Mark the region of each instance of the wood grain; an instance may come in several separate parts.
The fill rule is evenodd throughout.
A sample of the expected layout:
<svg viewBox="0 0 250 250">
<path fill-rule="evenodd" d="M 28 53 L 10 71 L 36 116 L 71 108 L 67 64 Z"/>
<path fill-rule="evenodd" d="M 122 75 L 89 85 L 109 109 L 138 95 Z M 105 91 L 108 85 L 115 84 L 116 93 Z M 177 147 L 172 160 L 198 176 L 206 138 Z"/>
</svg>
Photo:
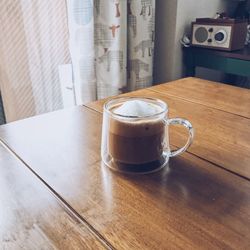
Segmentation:
<svg viewBox="0 0 250 250">
<path fill-rule="evenodd" d="M 248 118 L 250 118 L 250 90 L 224 84 L 201 79 L 192 77 L 181 79 L 171 82 L 154 86 L 146 89 L 162 94 L 172 97 L 185 100 L 191 102 L 230 113 Z M 88 106 L 101 112 L 104 102 L 108 99 L 104 99 L 95 102 L 89 103 L 85 106 Z M 140 95 L 141 90 L 124 94 L 127 95 Z"/>
<path fill-rule="evenodd" d="M 156 92 L 151 89 L 138 90 L 124 95 L 125 96 L 141 96 L 159 98 L 166 102 L 169 107 L 169 117 L 184 117 L 191 121 L 195 129 L 195 138 L 192 146 L 187 150 L 190 152 L 204 159 L 240 175 L 250 179 L 250 119 L 206 106 L 191 102 L 165 94 L 167 91 Z M 170 144 L 179 147 L 184 145 L 187 138 L 186 131 L 176 126 L 170 126 Z M 102 100 L 88 104 L 88 107 L 102 113 L 103 107 L 103 103 L 107 100 Z"/>
<path fill-rule="evenodd" d="M 170 96 L 178 97 L 185 100 L 217 109 L 245 117 L 250 118 L 250 90 L 232 86 L 226 84 L 218 83 L 197 78 L 191 77 L 174 81 L 169 83 L 157 85 L 148 89 Z"/>
<path fill-rule="evenodd" d="M 157 173 L 149 175 L 132 176 L 118 174 L 110 170 L 100 162 L 101 114 L 83 107 L 76 108 L 45 115 L 11 124 L 1 127 L 1 136 L 22 158 L 37 173 L 62 197 L 90 224 L 117 249 L 247 249 L 250 244 L 250 182 L 246 180 L 187 153 L 180 157 L 171 159 L 168 167 Z"/>
<path fill-rule="evenodd" d="M 33 174 L 19 161 L 12 155 L 0 144 L 0 241 L 1 249 L 84 249 L 105 249 L 98 239 L 91 234 L 78 220 L 70 211 L 65 210 L 63 205 L 58 202 L 57 200 Z"/>
</svg>

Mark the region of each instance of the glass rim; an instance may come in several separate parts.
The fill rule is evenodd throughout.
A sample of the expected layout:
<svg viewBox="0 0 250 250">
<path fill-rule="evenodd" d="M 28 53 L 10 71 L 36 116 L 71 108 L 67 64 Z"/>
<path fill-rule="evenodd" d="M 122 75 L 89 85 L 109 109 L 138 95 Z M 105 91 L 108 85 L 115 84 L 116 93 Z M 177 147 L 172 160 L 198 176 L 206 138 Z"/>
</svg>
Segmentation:
<svg viewBox="0 0 250 250">
<path fill-rule="evenodd" d="M 131 96 L 125 97 L 116 97 L 112 98 L 104 103 L 104 111 L 108 113 L 110 115 L 118 118 L 135 119 L 139 119 L 148 118 L 146 119 L 153 118 L 158 117 L 158 116 L 166 113 L 167 111 L 168 113 L 168 107 L 167 103 L 157 98 L 145 97 L 137 96 L 129 97 Z M 132 100 L 130 99 L 134 100 L 133 99 L 149 101 L 154 102 L 162 104 L 161 105 L 162 110 L 152 115 L 136 116 L 132 116 L 117 114 L 111 111 L 109 106 L 113 104 L 119 103 L 119 102 L 127 100 Z"/>
</svg>

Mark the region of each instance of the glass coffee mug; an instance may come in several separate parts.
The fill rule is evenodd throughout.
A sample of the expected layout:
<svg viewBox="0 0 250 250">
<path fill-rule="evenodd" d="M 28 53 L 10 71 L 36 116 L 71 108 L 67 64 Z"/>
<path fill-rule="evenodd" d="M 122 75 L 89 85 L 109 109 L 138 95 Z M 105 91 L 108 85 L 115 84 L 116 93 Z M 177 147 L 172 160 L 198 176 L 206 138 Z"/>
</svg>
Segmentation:
<svg viewBox="0 0 250 250">
<path fill-rule="evenodd" d="M 151 98 L 131 97 L 113 98 L 104 105 L 102 136 L 101 154 L 103 162 L 110 168 L 121 172 L 138 173 L 147 173 L 156 171 L 164 167 L 168 163 L 169 157 L 177 156 L 187 150 L 193 140 L 194 134 L 194 129 L 189 121 L 181 118 L 174 118 L 168 119 L 168 107 L 166 103 L 158 99 Z M 169 142 L 168 125 L 174 125 L 177 124 L 182 125 L 188 129 L 189 137 L 185 146 L 177 150 L 173 151 L 170 150 Z M 148 112 L 138 115 L 133 113 L 132 106 L 127 105 L 129 103 L 143 104 L 144 111 L 152 110 Z M 123 104 L 131 108 L 125 114 L 117 111 L 124 107 Z"/>
</svg>

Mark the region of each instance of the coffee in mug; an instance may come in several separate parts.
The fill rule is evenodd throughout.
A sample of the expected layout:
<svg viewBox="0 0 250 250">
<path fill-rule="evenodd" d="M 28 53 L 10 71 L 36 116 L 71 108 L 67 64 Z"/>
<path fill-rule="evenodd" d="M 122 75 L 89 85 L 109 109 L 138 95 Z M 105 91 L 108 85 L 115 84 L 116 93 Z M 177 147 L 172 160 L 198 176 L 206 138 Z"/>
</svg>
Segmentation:
<svg viewBox="0 0 250 250">
<path fill-rule="evenodd" d="M 176 155 L 186 150 L 186 149 L 190 144 L 193 137 L 193 128 L 189 122 L 180 118 L 168 120 L 166 119 L 168 109 L 166 103 L 157 99 L 147 98 L 129 97 L 131 98 L 116 98 L 105 104 L 104 109 L 103 123 L 102 140 L 102 158 L 105 164 L 113 169 L 124 172 L 128 172 L 143 173 L 156 171 L 166 165 L 170 156 Z M 182 124 L 187 126 L 190 132 L 190 138 L 186 145 L 181 149 L 177 151 L 171 152 L 169 148 L 168 137 L 168 123 Z"/>
</svg>

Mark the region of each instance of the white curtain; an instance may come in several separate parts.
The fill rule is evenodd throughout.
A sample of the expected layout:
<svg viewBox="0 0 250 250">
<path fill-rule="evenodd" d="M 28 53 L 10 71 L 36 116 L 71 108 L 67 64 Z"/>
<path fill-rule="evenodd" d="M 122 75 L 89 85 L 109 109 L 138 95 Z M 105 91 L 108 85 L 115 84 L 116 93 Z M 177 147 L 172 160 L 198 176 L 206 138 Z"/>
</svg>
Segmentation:
<svg viewBox="0 0 250 250">
<path fill-rule="evenodd" d="M 1 35 L 0 44 L 0 88 L 7 122 L 16 120 L 38 114 L 55 110 L 63 107 L 58 70 L 58 65 L 64 64 L 70 62 L 68 43 L 67 13 L 65 0 L 0 0 L 0 31 Z"/>
<path fill-rule="evenodd" d="M 70 38 L 70 52 L 73 66 L 74 82 L 77 105 L 80 104 L 126 91 L 133 90 L 152 85 L 154 45 L 155 0 L 67 0 L 68 14 L 68 22 Z"/>
</svg>

